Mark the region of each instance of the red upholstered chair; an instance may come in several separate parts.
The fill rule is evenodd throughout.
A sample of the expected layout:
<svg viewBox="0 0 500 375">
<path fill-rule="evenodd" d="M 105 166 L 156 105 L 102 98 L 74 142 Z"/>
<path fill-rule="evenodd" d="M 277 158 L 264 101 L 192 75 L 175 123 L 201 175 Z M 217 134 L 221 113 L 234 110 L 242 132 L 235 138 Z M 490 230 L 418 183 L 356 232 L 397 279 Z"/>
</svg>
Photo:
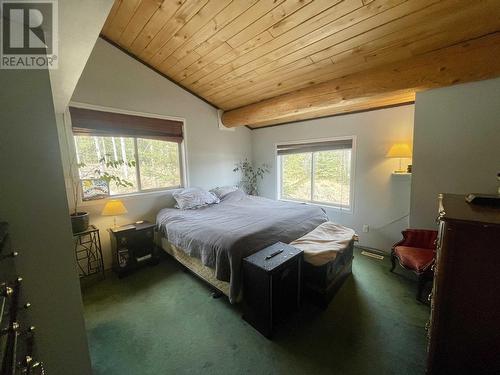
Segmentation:
<svg viewBox="0 0 500 375">
<path fill-rule="evenodd" d="M 436 247 L 436 241 L 438 232 L 434 230 L 412 229 L 402 231 L 403 239 L 392 246 L 391 259 L 392 265 L 391 272 L 393 272 L 396 266 L 396 260 L 404 268 L 413 271 L 418 277 L 417 300 L 421 301 L 421 294 L 426 282 L 432 280 L 433 276 L 433 271 L 432 267 L 435 261 Z"/>
</svg>

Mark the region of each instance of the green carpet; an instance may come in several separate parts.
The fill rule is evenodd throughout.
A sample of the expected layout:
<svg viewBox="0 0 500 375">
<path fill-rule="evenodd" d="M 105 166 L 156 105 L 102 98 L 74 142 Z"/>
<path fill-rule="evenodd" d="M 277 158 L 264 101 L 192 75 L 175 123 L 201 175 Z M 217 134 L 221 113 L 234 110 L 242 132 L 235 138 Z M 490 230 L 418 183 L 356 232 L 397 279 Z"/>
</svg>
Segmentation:
<svg viewBox="0 0 500 375">
<path fill-rule="evenodd" d="M 325 312 L 306 303 L 301 311 L 280 327 L 273 341 L 269 341 L 242 320 L 240 309 L 229 304 L 226 299 L 212 299 L 206 285 L 189 274 L 183 272 L 178 264 L 170 258 L 153 267 L 147 267 L 121 280 L 112 275 L 84 290 L 85 316 L 94 371 L 94 375 L 205 374 L 378 374 L 424 374 L 426 340 L 424 327 L 429 315 L 428 307 L 417 302 L 414 297 L 416 285 L 409 274 L 399 269 L 396 275 L 389 272 L 390 265 L 387 258 L 381 261 L 362 256 L 356 251 L 352 277 L 347 280 Z"/>
</svg>

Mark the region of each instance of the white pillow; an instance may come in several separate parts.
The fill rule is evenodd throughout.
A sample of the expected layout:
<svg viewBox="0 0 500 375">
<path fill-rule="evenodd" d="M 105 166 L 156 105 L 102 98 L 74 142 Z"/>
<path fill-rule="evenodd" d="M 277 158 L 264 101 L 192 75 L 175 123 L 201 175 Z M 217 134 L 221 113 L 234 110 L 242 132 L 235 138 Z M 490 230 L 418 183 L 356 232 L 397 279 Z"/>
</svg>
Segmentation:
<svg viewBox="0 0 500 375">
<path fill-rule="evenodd" d="M 207 205 L 219 203 L 220 199 L 212 193 L 207 191 L 200 188 L 189 188 L 173 193 L 173 197 L 176 201 L 179 208 L 183 210 L 190 209 L 195 209 Z"/>
<path fill-rule="evenodd" d="M 227 194 L 220 200 L 226 202 L 233 201 L 233 202 L 242 200 L 243 198 L 247 196 L 247 194 L 243 191 L 240 189 L 238 189 L 233 192 Z"/>
<path fill-rule="evenodd" d="M 222 187 L 217 187 L 209 191 L 214 194 L 220 199 L 221 199 L 226 195 L 237 190 L 238 190 L 238 188 L 233 186 L 220 186 Z"/>
</svg>

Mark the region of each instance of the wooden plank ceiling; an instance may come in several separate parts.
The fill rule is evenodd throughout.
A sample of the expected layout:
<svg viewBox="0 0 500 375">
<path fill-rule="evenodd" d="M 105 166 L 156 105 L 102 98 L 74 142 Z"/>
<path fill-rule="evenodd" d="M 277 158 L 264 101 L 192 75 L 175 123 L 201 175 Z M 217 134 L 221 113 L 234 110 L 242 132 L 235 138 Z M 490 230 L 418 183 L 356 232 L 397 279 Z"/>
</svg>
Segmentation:
<svg viewBox="0 0 500 375">
<path fill-rule="evenodd" d="M 248 125 L 252 128 L 328 115 L 369 109 L 412 101 L 417 90 L 500 76 L 500 0 L 116 0 L 102 31 L 103 37 L 225 112 L 222 120 L 226 126 Z"/>
</svg>

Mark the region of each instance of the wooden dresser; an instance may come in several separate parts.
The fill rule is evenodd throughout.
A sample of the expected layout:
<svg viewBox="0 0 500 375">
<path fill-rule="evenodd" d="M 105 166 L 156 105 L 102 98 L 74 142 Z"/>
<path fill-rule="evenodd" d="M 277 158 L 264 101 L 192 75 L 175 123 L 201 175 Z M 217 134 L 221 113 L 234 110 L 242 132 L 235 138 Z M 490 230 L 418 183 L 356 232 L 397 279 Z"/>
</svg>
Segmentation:
<svg viewBox="0 0 500 375">
<path fill-rule="evenodd" d="M 427 374 L 500 374 L 500 209 L 467 204 L 463 195 L 442 194 L 439 198 L 439 233 L 437 241 L 437 256 L 433 289 L 431 296 L 431 314 L 428 330 L 429 340 Z"/>
</svg>

